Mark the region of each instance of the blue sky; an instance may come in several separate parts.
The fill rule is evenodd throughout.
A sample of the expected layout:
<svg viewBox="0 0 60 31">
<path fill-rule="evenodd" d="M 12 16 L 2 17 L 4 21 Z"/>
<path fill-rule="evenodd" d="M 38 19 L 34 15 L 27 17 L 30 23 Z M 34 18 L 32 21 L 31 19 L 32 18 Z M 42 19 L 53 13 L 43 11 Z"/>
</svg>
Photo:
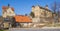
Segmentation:
<svg viewBox="0 0 60 31">
<path fill-rule="evenodd" d="M 7 6 L 9 2 L 10 6 L 10 7 L 14 7 L 15 13 L 20 15 L 29 14 L 31 11 L 32 6 L 35 5 L 39 5 L 43 7 L 45 7 L 46 4 L 50 5 L 49 6 L 50 9 L 51 4 L 55 1 L 59 2 L 60 0 L 0 0 L 0 15 L 2 15 L 2 6 Z"/>
</svg>

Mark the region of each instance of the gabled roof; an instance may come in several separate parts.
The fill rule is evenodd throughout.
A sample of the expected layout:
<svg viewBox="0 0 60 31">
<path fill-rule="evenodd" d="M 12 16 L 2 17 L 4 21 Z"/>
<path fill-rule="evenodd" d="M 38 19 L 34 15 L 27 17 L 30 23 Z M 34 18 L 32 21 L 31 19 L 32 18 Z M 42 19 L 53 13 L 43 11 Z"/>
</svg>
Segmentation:
<svg viewBox="0 0 60 31">
<path fill-rule="evenodd" d="M 4 10 L 8 9 L 8 7 L 6 6 L 2 6 L 3 11 Z M 14 12 L 14 8 L 12 7 L 11 8 Z"/>
<path fill-rule="evenodd" d="M 30 17 L 21 15 L 17 15 L 19 16 L 14 16 L 16 22 L 25 23 L 31 23 L 32 21 Z"/>
</svg>

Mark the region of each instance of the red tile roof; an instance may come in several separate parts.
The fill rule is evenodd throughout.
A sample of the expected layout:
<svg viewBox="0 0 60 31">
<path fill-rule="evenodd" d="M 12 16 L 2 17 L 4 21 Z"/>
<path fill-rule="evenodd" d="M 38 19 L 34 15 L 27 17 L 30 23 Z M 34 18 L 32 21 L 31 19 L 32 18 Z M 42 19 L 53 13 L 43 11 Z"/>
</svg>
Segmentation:
<svg viewBox="0 0 60 31">
<path fill-rule="evenodd" d="M 19 15 L 21 16 L 15 16 L 16 23 L 17 22 L 21 22 L 25 23 L 28 22 L 26 23 L 32 22 L 31 18 L 27 17 L 29 16 L 25 16 Z"/>
<path fill-rule="evenodd" d="M 2 9 L 5 10 L 8 8 L 5 6 L 3 6 Z"/>
<path fill-rule="evenodd" d="M 2 9 L 5 10 L 9 7 L 6 6 L 2 6 Z M 14 8 L 12 7 L 11 8 L 14 12 Z"/>
</svg>

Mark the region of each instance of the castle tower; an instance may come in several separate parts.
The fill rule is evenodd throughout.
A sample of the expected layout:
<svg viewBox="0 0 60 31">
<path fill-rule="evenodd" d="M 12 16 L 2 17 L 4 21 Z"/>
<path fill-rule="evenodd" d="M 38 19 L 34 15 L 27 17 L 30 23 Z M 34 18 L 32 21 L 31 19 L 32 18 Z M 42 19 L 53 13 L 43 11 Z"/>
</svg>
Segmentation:
<svg viewBox="0 0 60 31">
<path fill-rule="evenodd" d="M 48 9 L 48 5 L 46 5 L 45 8 Z"/>
<path fill-rule="evenodd" d="M 14 9 L 15 8 L 10 7 L 9 3 L 8 6 L 3 6 L 2 9 L 2 16 L 4 17 L 11 16 L 15 16 Z"/>
<path fill-rule="evenodd" d="M 32 12 L 34 12 L 35 8 L 35 6 L 32 6 Z"/>
<path fill-rule="evenodd" d="M 35 17 L 39 17 L 40 15 L 40 8 L 39 7 L 41 6 L 38 5 L 36 6 L 32 6 L 32 11 L 35 15 Z"/>
</svg>

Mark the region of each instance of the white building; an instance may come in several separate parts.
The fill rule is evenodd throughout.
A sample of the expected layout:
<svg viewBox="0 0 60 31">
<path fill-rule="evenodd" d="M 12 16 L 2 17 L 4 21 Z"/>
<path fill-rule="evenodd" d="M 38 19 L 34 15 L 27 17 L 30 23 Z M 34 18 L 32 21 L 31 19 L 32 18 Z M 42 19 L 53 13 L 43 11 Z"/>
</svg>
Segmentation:
<svg viewBox="0 0 60 31">
<path fill-rule="evenodd" d="M 38 5 L 36 6 L 32 6 L 32 12 L 33 12 L 35 16 L 36 17 L 32 18 L 33 23 L 34 22 L 46 21 L 45 18 L 51 18 L 52 16 L 52 11 L 48 9 L 48 5 L 47 4 L 45 8 L 44 8 Z"/>
<path fill-rule="evenodd" d="M 15 8 L 9 7 L 9 5 L 7 6 L 3 6 L 2 9 L 2 16 L 4 17 L 11 16 L 15 16 L 14 9 Z"/>
</svg>

